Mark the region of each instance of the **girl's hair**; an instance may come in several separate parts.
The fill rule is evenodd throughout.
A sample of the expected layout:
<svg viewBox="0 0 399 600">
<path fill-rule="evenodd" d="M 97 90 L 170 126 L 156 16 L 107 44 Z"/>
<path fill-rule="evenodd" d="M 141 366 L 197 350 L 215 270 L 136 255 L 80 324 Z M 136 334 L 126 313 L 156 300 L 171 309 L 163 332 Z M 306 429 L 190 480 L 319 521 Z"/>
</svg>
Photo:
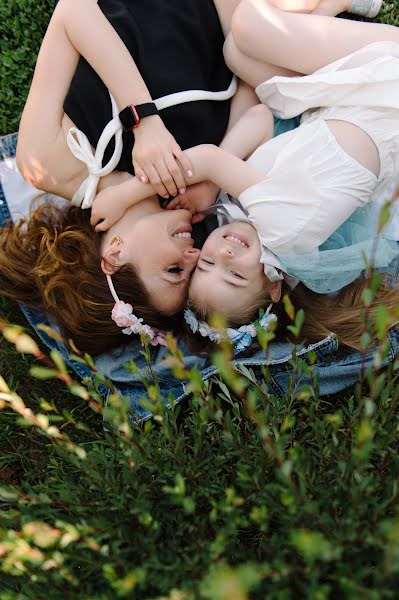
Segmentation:
<svg viewBox="0 0 399 600">
<path fill-rule="evenodd" d="M 301 332 L 301 340 L 295 339 L 287 327 L 291 322 L 286 313 L 282 302 L 273 305 L 272 311 L 277 315 L 278 323 L 275 332 L 277 339 L 310 344 L 320 340 L 334 333 L 341 345 L 354 349 L 361 350 L 360 338 L 365 329 L 365 325 L 360 313 L 361 309 L 364 305 L 362 298 L 363 291 L 371 286 L 371 276 L 357 280 L 344 288 L 340 292 L 333 296 L 313 292 L 300 283 L 292 291 L 284 284 L 282 293 L 288 296 L 296 312 L 303 308 L 305 315 L 305 320 Z M 375 310 L 377 306 L 384 305 L 390 310 L 399 306 L 399 287 L 391 288 L 385 279 L 381 283 L 370 307 L 371 312 Z M 186 337 L 188 347 L 197 354 L 209 353 L 214 348 L 214 344 L 207 338 L 203 337 L 199 334 L 194 334 L 186 327 Z M 259 309 L 265 307 L 270 300 L 263 298 L 257 306 L 253 308 L 252 314 L 245 313 L 245 319 L 230 319 L 228 325 L 234 328 L 258 319 Z M 208 321 L 209 315 L 203 306 L 196 306 L 191 303 L 190 307 L 198 316 L 201 320 Z M 254 352 L 258 347 L 255 339 L 250 352 Z"/>
<path fill-rule="evenodd" d="M 22 220 L 16 225 L 9 225 L 0 230 L 0 293 L 33 308 L 49 311 L 54 314 L 63 336 L 67 339 L 72 338 L 78 349 L 94 354 L 100 353 L 107 349 L 131 341 L 110 318 L 114 302 L 101 266 L 100 236 L 90 224 L 90 211 L 83 211 L 75 206 L 61 207 L 46 204 L 36 208 L 29 219 Z M 120 300 L 133 304 L 135 314 L 153 329 L 174 330 L 177 326 L 177 318 L 165 316 L 153 305 L 145 287 L 134 267 L 130 264 L 124 266 L 111 277 Z"/>
</svg>

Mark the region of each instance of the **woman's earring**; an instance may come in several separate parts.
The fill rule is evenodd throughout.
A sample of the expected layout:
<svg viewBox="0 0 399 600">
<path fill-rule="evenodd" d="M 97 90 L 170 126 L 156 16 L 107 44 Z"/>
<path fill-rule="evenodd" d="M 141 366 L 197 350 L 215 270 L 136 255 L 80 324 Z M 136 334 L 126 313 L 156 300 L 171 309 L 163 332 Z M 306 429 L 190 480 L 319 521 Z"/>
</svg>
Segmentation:
<svg viewBox="0 0 399 600">
<path fill-rule="evenodd" d="M 117 243 L 115 244 L 120 245 L 122 244 L 122 239 L 118 236 L 116 235 L 112 237 L 110 242 L 111 246 L 113 243 Z"/>
</svg>

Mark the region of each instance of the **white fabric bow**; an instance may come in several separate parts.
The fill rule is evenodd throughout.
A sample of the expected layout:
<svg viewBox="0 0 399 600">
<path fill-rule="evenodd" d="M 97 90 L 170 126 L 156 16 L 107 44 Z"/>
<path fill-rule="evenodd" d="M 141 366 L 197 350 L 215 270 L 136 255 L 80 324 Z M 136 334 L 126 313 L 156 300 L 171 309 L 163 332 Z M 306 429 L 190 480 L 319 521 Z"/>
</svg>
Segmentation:
<svg viewBox="0 0 399 600">
<path fill-rule="evenodd" d="M 91 208 L 94 199 L 97 191 L 98 182 L 101 177 L 109 174 L 114 170 L 120 159 L 123 145 L 122 138 L 122 128 L 119 116 L 118 108 L 114 99 L 110 93 L 113 118 L 106 126 L 101 135 L 94 153 L 86 135 L 76 127 L 71 128 L 68 132 L 67 137 L 67 142 L 70 150 L 77 159 L 86 164 L 89 174 L 72 198 L 72 203 L 84 209 Z M 113 154 L 108 163 L 103 168 L 102 163 L 103 157 L 108 144 L 115 135 L 115 146 Z"/>
</svg>

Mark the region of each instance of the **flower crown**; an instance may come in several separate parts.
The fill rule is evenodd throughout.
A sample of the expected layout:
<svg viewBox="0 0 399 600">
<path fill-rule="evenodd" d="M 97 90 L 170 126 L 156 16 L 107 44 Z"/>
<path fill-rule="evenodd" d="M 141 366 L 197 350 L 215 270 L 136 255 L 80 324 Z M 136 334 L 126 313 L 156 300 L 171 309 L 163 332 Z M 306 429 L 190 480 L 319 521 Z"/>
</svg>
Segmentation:
<svg viewBox="0 0 399 600">
<path fill-rule="evenodd" d="M 219 342 L 227 337 L 232 343 L 234 347 L 234 355 L 238 354 L 250 346 L 257 334 L 258 329 L 256 325 L 258 323 L 260 328 L 267 330 L 272 322 L 277 322 L 277 316 L 270 312 L 273 304 L 270 304 L 261 318 L 247 325 L 242 326 L 237 329 L 229 328 L 222 330 L 211 327 L 206 321 L 199 320 L 195 314 L 191 309 L 186 308 L 184 314 L 184 318 L 193 333 L 198 333 L 204 337 L 209 337 L 210 341 Z"/>
<path fill-rule="evenodd" d="M 117 295 L 110 275 L 108 273 L 106 276 L 110 291 L 115 301 L 111 314 L 112 319 L 118 327 L 123 327 L 122 333 L 127 335 L 136 334 L 143 334 L 149 337 L 150 344 L 154 346 L 159 345 L 166 345 L 165 338 L 165 332 L 160 331 L 156 332 L 148 325 L 143 324 L 143 319 L 136 316 L 133 312 L 133 308 L 131 305 L 120 300 Z"/>
</svg>

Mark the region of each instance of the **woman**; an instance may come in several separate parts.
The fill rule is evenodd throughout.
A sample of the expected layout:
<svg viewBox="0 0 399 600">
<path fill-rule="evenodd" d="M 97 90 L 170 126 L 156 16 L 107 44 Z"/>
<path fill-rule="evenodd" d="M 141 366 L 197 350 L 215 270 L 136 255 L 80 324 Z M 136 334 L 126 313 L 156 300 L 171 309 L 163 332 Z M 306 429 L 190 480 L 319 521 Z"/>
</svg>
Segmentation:
<svg viewBox="0 0 399 600">
<path fill-rule="evenodd" d="M 85 350 L 96 353 L 120 343 L 125 339 L 121 329 L 109 318 L 114 301 L 103 272 L 113 277 L 115 287 L 122 298 L 134 300 L 136 312 L 154 332 L 161 327 L 174 329 L 174 316 L 184 304 L 189 277 L 199 253 L 193 247 L 189 212 L 183 211 L 176 217 L 162 211 L 155 200 L 142 204 L 118 225 L 123 228 L 112 239 L 112 253 L 101 262 L 102 240 L 91 230 L 88 214 L 75 207 L 66 209 L 42 208 L 33 214 L 26 231 L 23 225 L 2 231 L 2 257 L 7 266 L 2 270 L 1 291 L 17 300 L 53 311 L 64 333 Z M 82 3 L 63 0 L 56 8 L 41 48 L 30 93 L 22 116 L 17 155 L 18 165 L 25 178 L 35 186 L 71 199 L 86 177 L 86 165 L 74 157 L 67 144 L 67 133 L 74 124 L 62 109 L 67 92 L 66 108 L 82 124 L 75 96 L 80 94 L 83 104 L 88 88 L 77 89 L 82 71 L 87 74 L 87 65 L 80 64 L 74 78 L 72 88 L 68 91 L 81 54 L 93 64 L 122 108 L 133 101 L 137 104 L 148 101 L 149 93 L 128 49 L 94 1 Z M 203 62 L 203 80 L 223 91 L 231 82 L 231 75 L 225 66 L 222 55 L 223 33 L 215 7 L 210 1 L 201 8 L 191 1 L 186 7 L 187 19 L 206 16 L 214 46 Z M 194 143 L 192 121 L 196 116 L 203 121 L 206 117 L 217 132 L 209 138 L 218 143 L 228 125 L 230 100 L 219 102 L 191 102 L 189 112 L 182 110 L 181 126 L 189 131 L 186 143 Z M 186 32 L 175 11 L 169 11 L 166 26 L 157 32 L 171 48 L 175 37 L 182 35 L 179 54 L 174 61 L 175 70 L 185 84 L 186 63 L 180 58 L 183 43 L 200 53 L 205 44 L 204 34 L 192 28 Z M 143 23 L 138 24 L 137 18 L 155 18 L 147 5 L 137 3 L 135 18 L 126 19 L 126 2 L 110 0 L 101 4 L 127 36 L 137 33 L 137 39 L 130 39 L 130 51 L 136 44 L 143 57 Z M 157 152 L 175 174 L 170 158 L 170 148 L 180 157 L 176 144 L 158 116 L 145 117 L 135 131 L 137 148 L 143 142 L 149 148 L 152 136 L 157 138 Z M 126 161 L 126 150 L 121 158 L 127 171 L 116 171 L 101 179 L 100 189 L 131 177 L 131 159 Z M 225 27 L 234 2 L 219 1 L 217 5 Z M 88 102 L 87 112 L 106 122 L 109 116 L 93 109 L 93 102 Z M 122 230 L 127 233 L 124 243 L 120 243 Z M 171 31 L 170 22 L 177 19 L 175 30 Z M 101 104 L 101 92 L 93 98 Z M 156 87 L 157 79 L 152 75 L 151 84 Z M 110 102 L 105 86 L 107 109 Z M 144 65 L 146 76 L 150 71 L 148 65 Z M 179 185 L 179 172 L 173 183 Z M 165 75 L 161 71 L 158 75 L 161 82 Z M 147 45 L 154 43 L 154 34 Z M 208 128 L 203 141 L 210 135 Z M 163 12 L 158 19 L 167 17 Z M 158 2 L 159 11 L 164 5 Z"/>
<path fill-rule="evenodd" d="M 215 58 L 224 41 L 218 15 L 227 34 L 231 13 L 237 3 L 232 0 L 199 3 L 193 0 L 180 9 L 176 2 L 168 9 L 169 21 L 165 27 L 160 27 L 160 19 L 165 18 L 166 3 L 157 2 L 158 26 L 149 39 L 148 23 L 138 21 L 155 14 L 148 2 L 131 5 L 132 13 L 125 11 L 130 3 L 114 0 L 99 3 L 112 22 L 112 26 L 93 0 L 83 3 L 64 0 L 58 4 L 43 42 L 29 96 L 22 117 L 17 156 L 20 172 L 34 186 L 71 199 L 86 179 L 86 165 L 71 153 L 67 144 L 68 133 L 74 122 L 87 128 L 90 142 L 95 145 L 111 106 L 106 90 L 111 89 L 119 107 L 149 102 L 151 96 L 131 55 L 134 54 L 148 78 L 157 73 L 150 81 L 156 95 L 168 92 L 168 79 L 163 71 L 148 63 L 147 50 L 158 40 L 157 51 L 168 56 L 168 48 L 175 52 L 173 60 L 174 69 L 184 80 L 186 68 L 183 46 L 196 48 L 204 79 L 211 77 L 222 78 L 216 91 L 224 90 L 231 77 L 221 60 Z M 73 207 L 63 210 L 52 208 L 39 209 L 28 224 L 27 230 L 22 226 L 2 231 L 2 259 L 6 265 L 2 272 L 0 285 L 2 292 L 17 300 L 52 311 L 55 315 L 66 337 L 73 337 L 77 345 L 94 354 L 124 341 L 123 330 L 109 318 L 115 299 L 133 300 L 139 325 L 124 329 L 129 333 L 145 331 L 144 325 L 150 327 L 155 341 L 158 328 L 174 328 L 173 316 L 183 305 L 190 275 L 198 256 L 190 234 L 189 214 L 183 211 L 178 216 L 160 212 L 158 204 L 153 200 L 134 208 L 118 225 L 107 246 L 90 228 L 88 215 Z M 178 146 L 156 114 L 142 119 L 135 133 L 133 161 L 141 176 L 155 182 L 154 189 L 164 195 L 183 189 L 181 169 L 190 170 Z M 191 131 L 183 143 L 189 145 L 203 141 L 218 143 L 229 122 L 228 100 L 221 102 L 193 102 L 182 109 L 181 132 Z M 125 144 L 117 170 L 100 179 L 100 190 L 131 178 L 130 146 Z M 216 52 L 202 52 L 209 39 L 193 23 L 199 14 L 212 32 Z M 107 86 L 98 91 L 98 79 L 92 79 L 86 63 L 81 63 L 69 90 L 81 54 L 92 65 Z M 208 197 L 216 197 L 217 187 L 205 183 L 195 191 L 205 191 Z M 158 236 L 163 237 L 163 246 L 153 243 Z M 82 75 L 88 77 L 89 84 L 82 87 Z M 233 108 L 229 117 L 232 122 L 237 111 Z M 76 142 L 73 135 L 69 135 L 70 146 Z M 337 1 L 332 4 L 338 11 L 341 4 Z M 186 25 L 190 18 L 192 27 L 187 32 Z M 113 27 L 124 37 L 122 43 Z M 124 137 L 133 140 L 131 131 Z M 174 17 L 175 27 L 169 27 Z M 103 274 L 108 276 L 109 288 Z"/>
</svg>

